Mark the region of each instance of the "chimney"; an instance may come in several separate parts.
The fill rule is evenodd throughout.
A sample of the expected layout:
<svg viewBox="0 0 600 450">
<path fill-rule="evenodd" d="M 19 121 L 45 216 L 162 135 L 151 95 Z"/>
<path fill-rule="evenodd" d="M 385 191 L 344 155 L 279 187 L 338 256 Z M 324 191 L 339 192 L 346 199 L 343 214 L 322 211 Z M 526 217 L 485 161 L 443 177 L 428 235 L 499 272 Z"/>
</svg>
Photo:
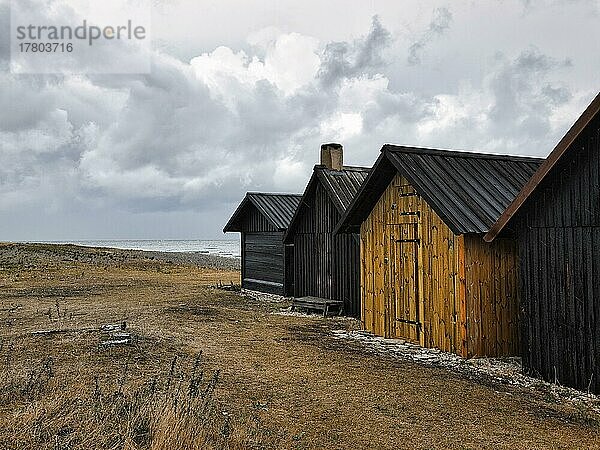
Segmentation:
<svg viewBox="0 0 600 450">
<path fill-rule="evenodd" d="M 321 144 L 321 165 L 325 166 L 329 169 L 341 171 L 343 166 L 343 145 L 336 143 L 330 143 L 326 144 Z"/>
</svg>

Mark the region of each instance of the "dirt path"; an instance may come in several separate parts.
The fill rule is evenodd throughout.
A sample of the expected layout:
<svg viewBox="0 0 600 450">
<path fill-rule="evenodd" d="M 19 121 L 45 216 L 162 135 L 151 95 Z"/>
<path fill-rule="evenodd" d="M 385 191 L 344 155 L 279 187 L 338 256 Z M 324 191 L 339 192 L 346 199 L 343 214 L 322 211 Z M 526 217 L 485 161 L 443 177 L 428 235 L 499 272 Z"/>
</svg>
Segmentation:
<svg viewBox="0 0 600 450">
<path fill-rule="evenodd" d="M 600 431 L 598 418 L 572 404 L 545 397 L 542 393 L 525 391 L 494 383 L 481 384 L 443 369 L 434 368 L 367 353 L 359 344 L 334 338 L 333 330 L 357 328 L 356 320 L 286 316 L 274 313 L 288 305 L 256 301 L 209 287 L 219 281 L 237 281 L 238 273 L 184 266 L 167 266 L 158 261 L 145 264 L 111 266 L 72 262 L 49 267 L 37 265 L 2 267 L 0 274 L 0 374 L 5 379 L 40 363 L 43 357 L 52 356 L 56 376 L 77 372 L 82 379 L 99 376 L 101 384 L 115 382 L 126 364 L 129 382 L 147 377 L 168 366 L 176 354 L 181 360 L 191 359 L 201 351 L 208 367 L 222 370 L 217 393 L 223 413 L 231 415 L 234 425 L 251 422 L 260 433 L 245 441 L 248 448 L 337 449 L 530 448 L 600 448 Z M 97 334 L 77 332 L 124 320 L 135 338 L 135 345 L 99 350 Z M 21 426 L 13 413 L 26 405 L 0 401 L 0 420 L 4 424 L 0 442 L 9 442 L 9 430 Z M 30 332 L 52 329 L 68 332 L 47 336 L 34 335 Z"/>
<path fill-rule="evenodd" d="M 264 423 L 279 427 L 285 437 L 286 445 L 295 448 L 424 448 L 600 448 L 599 428 L 590 425 L 586 416 L 569 406 L 553 404 L 531 394 L 512 391 L 502 386 L 483 386 L 447 371 L 370 355 L 346 343 L 332 340 L 330 330 L 356 325 L 346 321 L 326 320 L 319 318 L 293 318 L 244 312 L 233 309 L 226 312 L 218 327 L 206 329 L 197 323 L 189 324 L 190 340 L 189 345 L 203 349 L 224 368 L 226 384 L 239 387 L 233 391 L 236 397 L 240 392 L 254 404 L 259 406 Z"/>
</svg>

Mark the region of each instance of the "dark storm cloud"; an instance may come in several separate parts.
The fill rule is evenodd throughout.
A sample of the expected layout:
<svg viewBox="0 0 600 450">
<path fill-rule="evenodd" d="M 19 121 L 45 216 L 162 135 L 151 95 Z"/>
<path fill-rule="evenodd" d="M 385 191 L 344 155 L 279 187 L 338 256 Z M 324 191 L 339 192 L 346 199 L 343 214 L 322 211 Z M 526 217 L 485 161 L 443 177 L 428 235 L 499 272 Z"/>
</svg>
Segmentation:
<svg viewBox="0 0 600 450">
<path fill-rule="evenodd" d="M 570 60 L 559 61 L 544 54 L 534 47 L 521 52 L 513 61 L 504 61 L 497 73 L 492 78 L 491 87 L 495 100 L 489 114 L 490 122 L 497 131 L 509 129 L 514 136 L 524 135 L 530 137 L 540 136 L 551 131 L 550 119 L 552 111 L 568 102 L 573 96 L 567 87 L 546 81 L 548 74 L 555 70 L 571 66 Z"/>
<path fill-rule="evenodd" d="M 452 19 L 452 14 L 448 8 L 443 7 L 441 8 L 436 8 L 433 12 L 432 18 L 428 28 L 423 32 L 417 40 L 410 45 L 409 50 L 409 54 L 407 60 L 409 64 L 414 65 L 421 63 L 421 55 L 425 48 L 430 42 L 443 34 L 450 26 Z"/>
<path fill-rule="evenodd" d="M 370 31 L 366 36 L 353 42 L 334 42 L 327 44 L 323 53 L 319 77 L 326 86 L 332 84 L 341 79 L 354 77 L 363 74 L 371 74 L 384 68 L 386 62 L 381 54 L 390 44 L 392 40 L 392 34 L 383 27 L 378 17 L 374 15 Z"/>
<path fill-rule="evenodd" d="M 152 74 L 140 77 L 128 86 L 128 97 L 117 121 L 101 133 L 95 146 L 86 150 L 82 156 L 80 168 L 84 174 L 84 188 L 96 196 L 106 195 L 136 209 L 169 210 L 183 208 L 206 209 L 208 201 L 232 201 L 240 196 L 240 186 L 268 189 L 279 172 L 285 186 L 286 162 L 290 157 L 309 162 L 304 169 L 314 162 L 318 141 L 305 153 L 307 142 L 319 135 L 321 123 L 336 111 L 340 102 L 338 89 L 321 90 L 315 73 L 307 83 L 301 83 L 287 95 L 278 84 L 278 78 L 255 79 L 249 57 L 229 51 L 215 51 L 189 66 L 164 55 L 155 56 Z M 336 74 L 345 78 L 364 76 L 368 68 L 380 67 L 383 63 L 380 51 L 388 44 L 390 34 L 375 17 L 371 29 L 367 36 L 350 43 L 340 43 L 347 51 L 347 64 L 343 74 Z M 320 67 L 327 67 L 329 61 L 327 49 L 321 58 Z M 289 39 L 305 42 L 303 38 L 290 35 L 285 39 L 291 46 Z M 100 84 L 108 85 L 115 80 L 98 78 Z"/>
</svg>

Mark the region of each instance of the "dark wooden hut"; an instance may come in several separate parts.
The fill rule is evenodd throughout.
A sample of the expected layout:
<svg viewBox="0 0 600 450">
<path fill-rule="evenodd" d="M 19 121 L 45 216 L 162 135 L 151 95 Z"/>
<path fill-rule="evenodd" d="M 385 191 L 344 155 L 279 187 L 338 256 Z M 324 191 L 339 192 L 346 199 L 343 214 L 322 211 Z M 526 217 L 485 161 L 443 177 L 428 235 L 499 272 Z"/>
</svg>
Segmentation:
<svg viewBox="0 0 600 450">
<path fill-rule="evenodd" d="M 517 268 L 515 242 L 509 239 L 500 239 L 491 245 L 482 240 L 485 234 L 541 163 L 540 159 L 385 145 L 371 172 L 337 227 L 338 232 L 360 232 L 361 272 L 361 319 L 365 329 L 381 336 L 408 340 L 427 347 L 435 347 L 465 356 L 518 354 L 519 349 Z"/>
<path fill-rule="evenodd" d="M 283 238 L 302 196 L 297 194 L 248 193 L 240 204 L 224 228 L 223 232 L 241 232 L 241 273 L 242 287 L 246 289 L 275 294 L 289 296 L 293 292 L 292 247 L 284 247 Z"/>
<path fill-rule="evenodd" d="M 531 374 L 580 389 L 600 394 L 600 93 L 563 138 L 486 235 L 486 240 L 495 242 L 503 236 L 515 236 L 519 247 L 522 294 L 522 321 L 523 365 Z"/>
<path fill-rule="evenodd" d="M 355 315 L 359 313 L 359 243 L 358 236 L 332 234 L 335 226 L 368 174 L 369 168 L 343 166 L 343 148 L 338 144 L 322 145 L 321 154 L 321 164 L 314 167 L 313 173 L 302 197 L 301 203 L 296 212 L 285 237 L 285 244 L 294 246 L 294 297 L 298 299 L 312 296 L 313 306 L 318 306 L 321 299 L 343 302 L 344 314 Z M 303 306 L 311 306 L 304 302 Z"/>
</svg>

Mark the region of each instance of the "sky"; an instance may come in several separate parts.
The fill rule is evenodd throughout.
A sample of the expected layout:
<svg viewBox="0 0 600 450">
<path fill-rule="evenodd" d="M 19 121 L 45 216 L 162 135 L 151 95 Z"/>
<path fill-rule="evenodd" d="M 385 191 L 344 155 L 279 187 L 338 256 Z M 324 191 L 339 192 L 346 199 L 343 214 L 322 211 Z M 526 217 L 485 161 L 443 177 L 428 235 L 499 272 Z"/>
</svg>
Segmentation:
<svg viewBox="0 0 600 450">
<path fill-rule="evenodd" d="M 335 141 L 343 144 L 345 165 L 372 165 L 385 143 L 508 154 L 546 156 L 600 90 L 598 78 L 600 71 L 600 0 L 479 0 L 475 1 L 289 0 L 151 0 L 151 72 L 144 74 L 13 75 L 10 70 L 9 32 L 10 6 L 7 0 L 0 2 L 0 241 L 32 240 L 131 239 L 221 239 L 223 226 L 247 191 L 302 192 L 319 157 L 320 143 Z M 17 0 L 31 6 L 31 15 L 41 19 L 51 9 L 35 7 L 37 1 L 47 6 L 58 0 Z"/>
</svg>

